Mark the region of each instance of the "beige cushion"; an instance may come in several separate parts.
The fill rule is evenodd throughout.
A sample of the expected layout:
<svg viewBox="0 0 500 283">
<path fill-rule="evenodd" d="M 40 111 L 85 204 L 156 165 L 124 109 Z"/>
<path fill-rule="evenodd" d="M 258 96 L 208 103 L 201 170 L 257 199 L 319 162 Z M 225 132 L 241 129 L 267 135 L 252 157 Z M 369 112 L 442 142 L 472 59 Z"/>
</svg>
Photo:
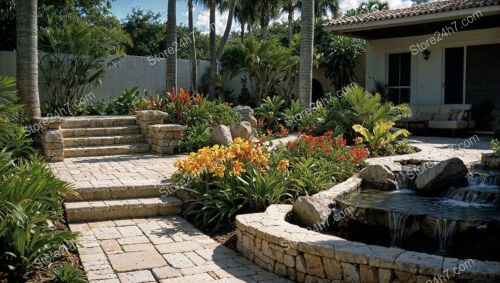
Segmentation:
<svg viewBox="0 0 500 283">
<path fill-rule="evenodd" d="M 428 122 L 428 126 L 429 128 L 438 129 L 467 129 L 465 128 L 473 127 L 473 124 L 471 124 L 467 121 L 453 121 L 441 120 L 439 121 L 433 120 Z"/>
<path fill-rule="evenodd" d="M 426 112 L 435 113 L 439 113 L 441 105 L 437 104 L 422 104 L 418 106 L 418 109 L 419 113 Z"/>
<path fill-rule="evenodd" d="M 463 119 L 464 115 L 464 110 L 455 109 L 450 111 L 449 120 L 454 121 L 461 121 Z"/>
<path fill-rule="evenodd" d="M 420 112 L 422 113 L 418 113 L 417 117 L 416 115 L 416 120 L 431 120 L 433 117 L 434 113 L 430 112 Z"/>
<path fill-rule="evenodd" d="M 449 119 L 450 114 L 448 113 L 444 114 L 434 114 L 432 118 L 432 120 L 437 121 L 444 121 Z"/>
</svg>

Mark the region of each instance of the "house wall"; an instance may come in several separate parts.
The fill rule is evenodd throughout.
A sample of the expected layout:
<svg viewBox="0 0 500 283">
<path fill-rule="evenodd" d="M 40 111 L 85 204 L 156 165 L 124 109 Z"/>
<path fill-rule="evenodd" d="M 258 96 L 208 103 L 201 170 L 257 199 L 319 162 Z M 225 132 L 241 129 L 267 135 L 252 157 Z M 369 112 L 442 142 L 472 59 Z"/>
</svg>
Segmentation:
<svg viewBox="0 0 500 283">
<path fill-rule="evenodd" d="M 434 45 L 430 44 L 430 56 L 428 60 L 424 60 L 423 55 L 419 52 L 411 57 L 411 103 L 416 104 L 441 104 L 444 100 L 444 90 L 443 86 L 444 76 L 444 52 L 445 48 L 500 43 L 500 28 L 489 29 L 459 32 L 448 35 Z M 429 35 L 388 39 L 372 40 L 367 43 L 366 60 L 366 84 L 367 88 L 373 88 L 374 81 L 381 81 L 387 84 L 387 76 L 388 54 L 392 53 L 409 52 L 416 49 L 411 47 L 426 41 L 430 42 L 430 38 L 435 35 L 429 34 Z"/>
</svg>

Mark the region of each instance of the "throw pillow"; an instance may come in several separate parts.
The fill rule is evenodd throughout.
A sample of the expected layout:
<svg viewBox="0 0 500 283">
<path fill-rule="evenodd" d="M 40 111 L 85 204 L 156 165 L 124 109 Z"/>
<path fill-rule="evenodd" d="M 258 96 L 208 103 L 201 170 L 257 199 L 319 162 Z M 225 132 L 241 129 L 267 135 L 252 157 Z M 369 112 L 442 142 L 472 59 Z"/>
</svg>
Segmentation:
<svg viewBox="0 0 500 283">
<path fill-rule="evenodd" d="M 431 120 L 433 117 L 434 113 L 428 112 L 422 112 L 417 115 L 416 120 Z"/>
</svg>

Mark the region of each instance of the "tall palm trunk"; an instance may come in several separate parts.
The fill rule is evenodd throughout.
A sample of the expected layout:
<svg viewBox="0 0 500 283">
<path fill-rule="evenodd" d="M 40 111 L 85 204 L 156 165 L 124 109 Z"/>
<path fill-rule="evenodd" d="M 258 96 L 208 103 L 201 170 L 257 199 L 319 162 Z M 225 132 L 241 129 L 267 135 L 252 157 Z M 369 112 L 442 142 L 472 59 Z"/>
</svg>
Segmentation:
<svg viewBox="0 0 500 283">
<path fill-rule="evenodd" d="M 190 54 L 191 76 L 190 74 L 191 82 L 191 91 L 193 92 L 197 90 L 198 67 L 197 64 L 196 46 L 194 30 L 193 15 L 193 0 L 188 0 L 188 24 L 190 40 Z"/>
<path fill-rule="evenodd" d="M 166 78 L 166 82 L 167 92 L 173 89 L 177 91 L 177 44 L 176 21 L 176 0 L 168 0 L 167 30 L 167 57 Z"/>
<path fill-rule="evenodd" d="M 16 66 L 17 89 L 20 97 L 20 101 L 24 106 L 24 116 L 31 121 L 36 118 L 41 116 L 39 95 L 38 88 L 38 60 L 37 37 L 37 0 L 23 0 L 21 1 L 16 1 L 16 13 L 17 21 L 16 26 L 17 30 L 16 55 Z"/>
<path fill-rule="evenodd" d="M 289 34 L 288 47 L 291 47 L 291 45 L 293 38 L 294 31 L 293 26 L 294 11 L 294 7 L 291 5 L 290 5 L 288 13 L 288 30 Z"/>
<path fill-rule="evenodd" d="M 215 0 L 210 0 L 210 14 L 209 18 L 210 24 L 210 59 L 210 63 L 209 86 L 209 94 L 213 99 L 216 94 L 216 76 L 217 72 L 216 55 L 216 38 L 215 21 L 216 5 Z"/>
<path fill-rule="evenodd" d="M 269 12 L 268 1 L 266 0 L 264 0 L 260 7 L 260 18 L 261 34 L 261 38 L 263 41 L 267 40 L 267 31 L 269 23 L 269 17 L 270 19 Z"/>
<path fill-rule="evenodd" d="M 301 24 L 300 58 L 299 81 L 299 100 L 302 107 L 310 107 L 311 103 L 312 95 L 313 62 L 314 29 L 314 20 L 315 16 L 314 11 L 314 0 L 309 1 L 302 1 Z"/>
<path fill-rule="evenodd" d="M 245 23 L 242 19 L 241 23 L 241 27 L 240 36 L 241 43 L 245 42 L 244 41 L 245 31 Z"/>
</svg>

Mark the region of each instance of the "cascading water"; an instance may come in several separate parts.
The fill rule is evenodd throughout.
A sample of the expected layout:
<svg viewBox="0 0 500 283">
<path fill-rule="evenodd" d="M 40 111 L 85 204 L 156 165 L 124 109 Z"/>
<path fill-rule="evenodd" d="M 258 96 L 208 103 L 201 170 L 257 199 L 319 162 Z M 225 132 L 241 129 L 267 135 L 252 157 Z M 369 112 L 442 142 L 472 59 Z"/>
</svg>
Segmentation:
<svg viewBox="0 0 500 283">
<path fill-rule="evenodd" d="M 396 187 L 396 191 L 404 191 L 413 190 L 415 187 L 415 173 L 412 171 L 401 171 L 403 172 L 398 172 L 396 175 L 396 181 L 395 183 Z"/>
<path fill-rule="evenodd" d="M 452 221 L 444 219 L 436 219 L 435 227 L 434 231 L 434 235 L 436 239 L 439 243 L 439 249 L 437 253 L 443 255 L 445 254 L 447 249 L 452 243 L 455 228 L 456 224 L 456 221 Z"/>
<path fill-rule="evenodd" d="M 405 233 L 406 222 L 408 218 L 408 214 L 405 214 L 393 211 L 389 211 L 387 215 L 388 226 L 390 231 L 391 242 L 391 246 L 395 247 L 399 247 L 404 239 Z"/>
<path fill-rule="evenodd" d="M 455 188 L 451 188 L 445 196 L 445 198 L 456 202 L 457 205 L 486 205 L 495 206 L 500 205 L 500 187 L 496 185 L 497 183 L 496 176 L 468 175 L 467 180 L 469 185 L 465 187 Z"/>
</svg>

